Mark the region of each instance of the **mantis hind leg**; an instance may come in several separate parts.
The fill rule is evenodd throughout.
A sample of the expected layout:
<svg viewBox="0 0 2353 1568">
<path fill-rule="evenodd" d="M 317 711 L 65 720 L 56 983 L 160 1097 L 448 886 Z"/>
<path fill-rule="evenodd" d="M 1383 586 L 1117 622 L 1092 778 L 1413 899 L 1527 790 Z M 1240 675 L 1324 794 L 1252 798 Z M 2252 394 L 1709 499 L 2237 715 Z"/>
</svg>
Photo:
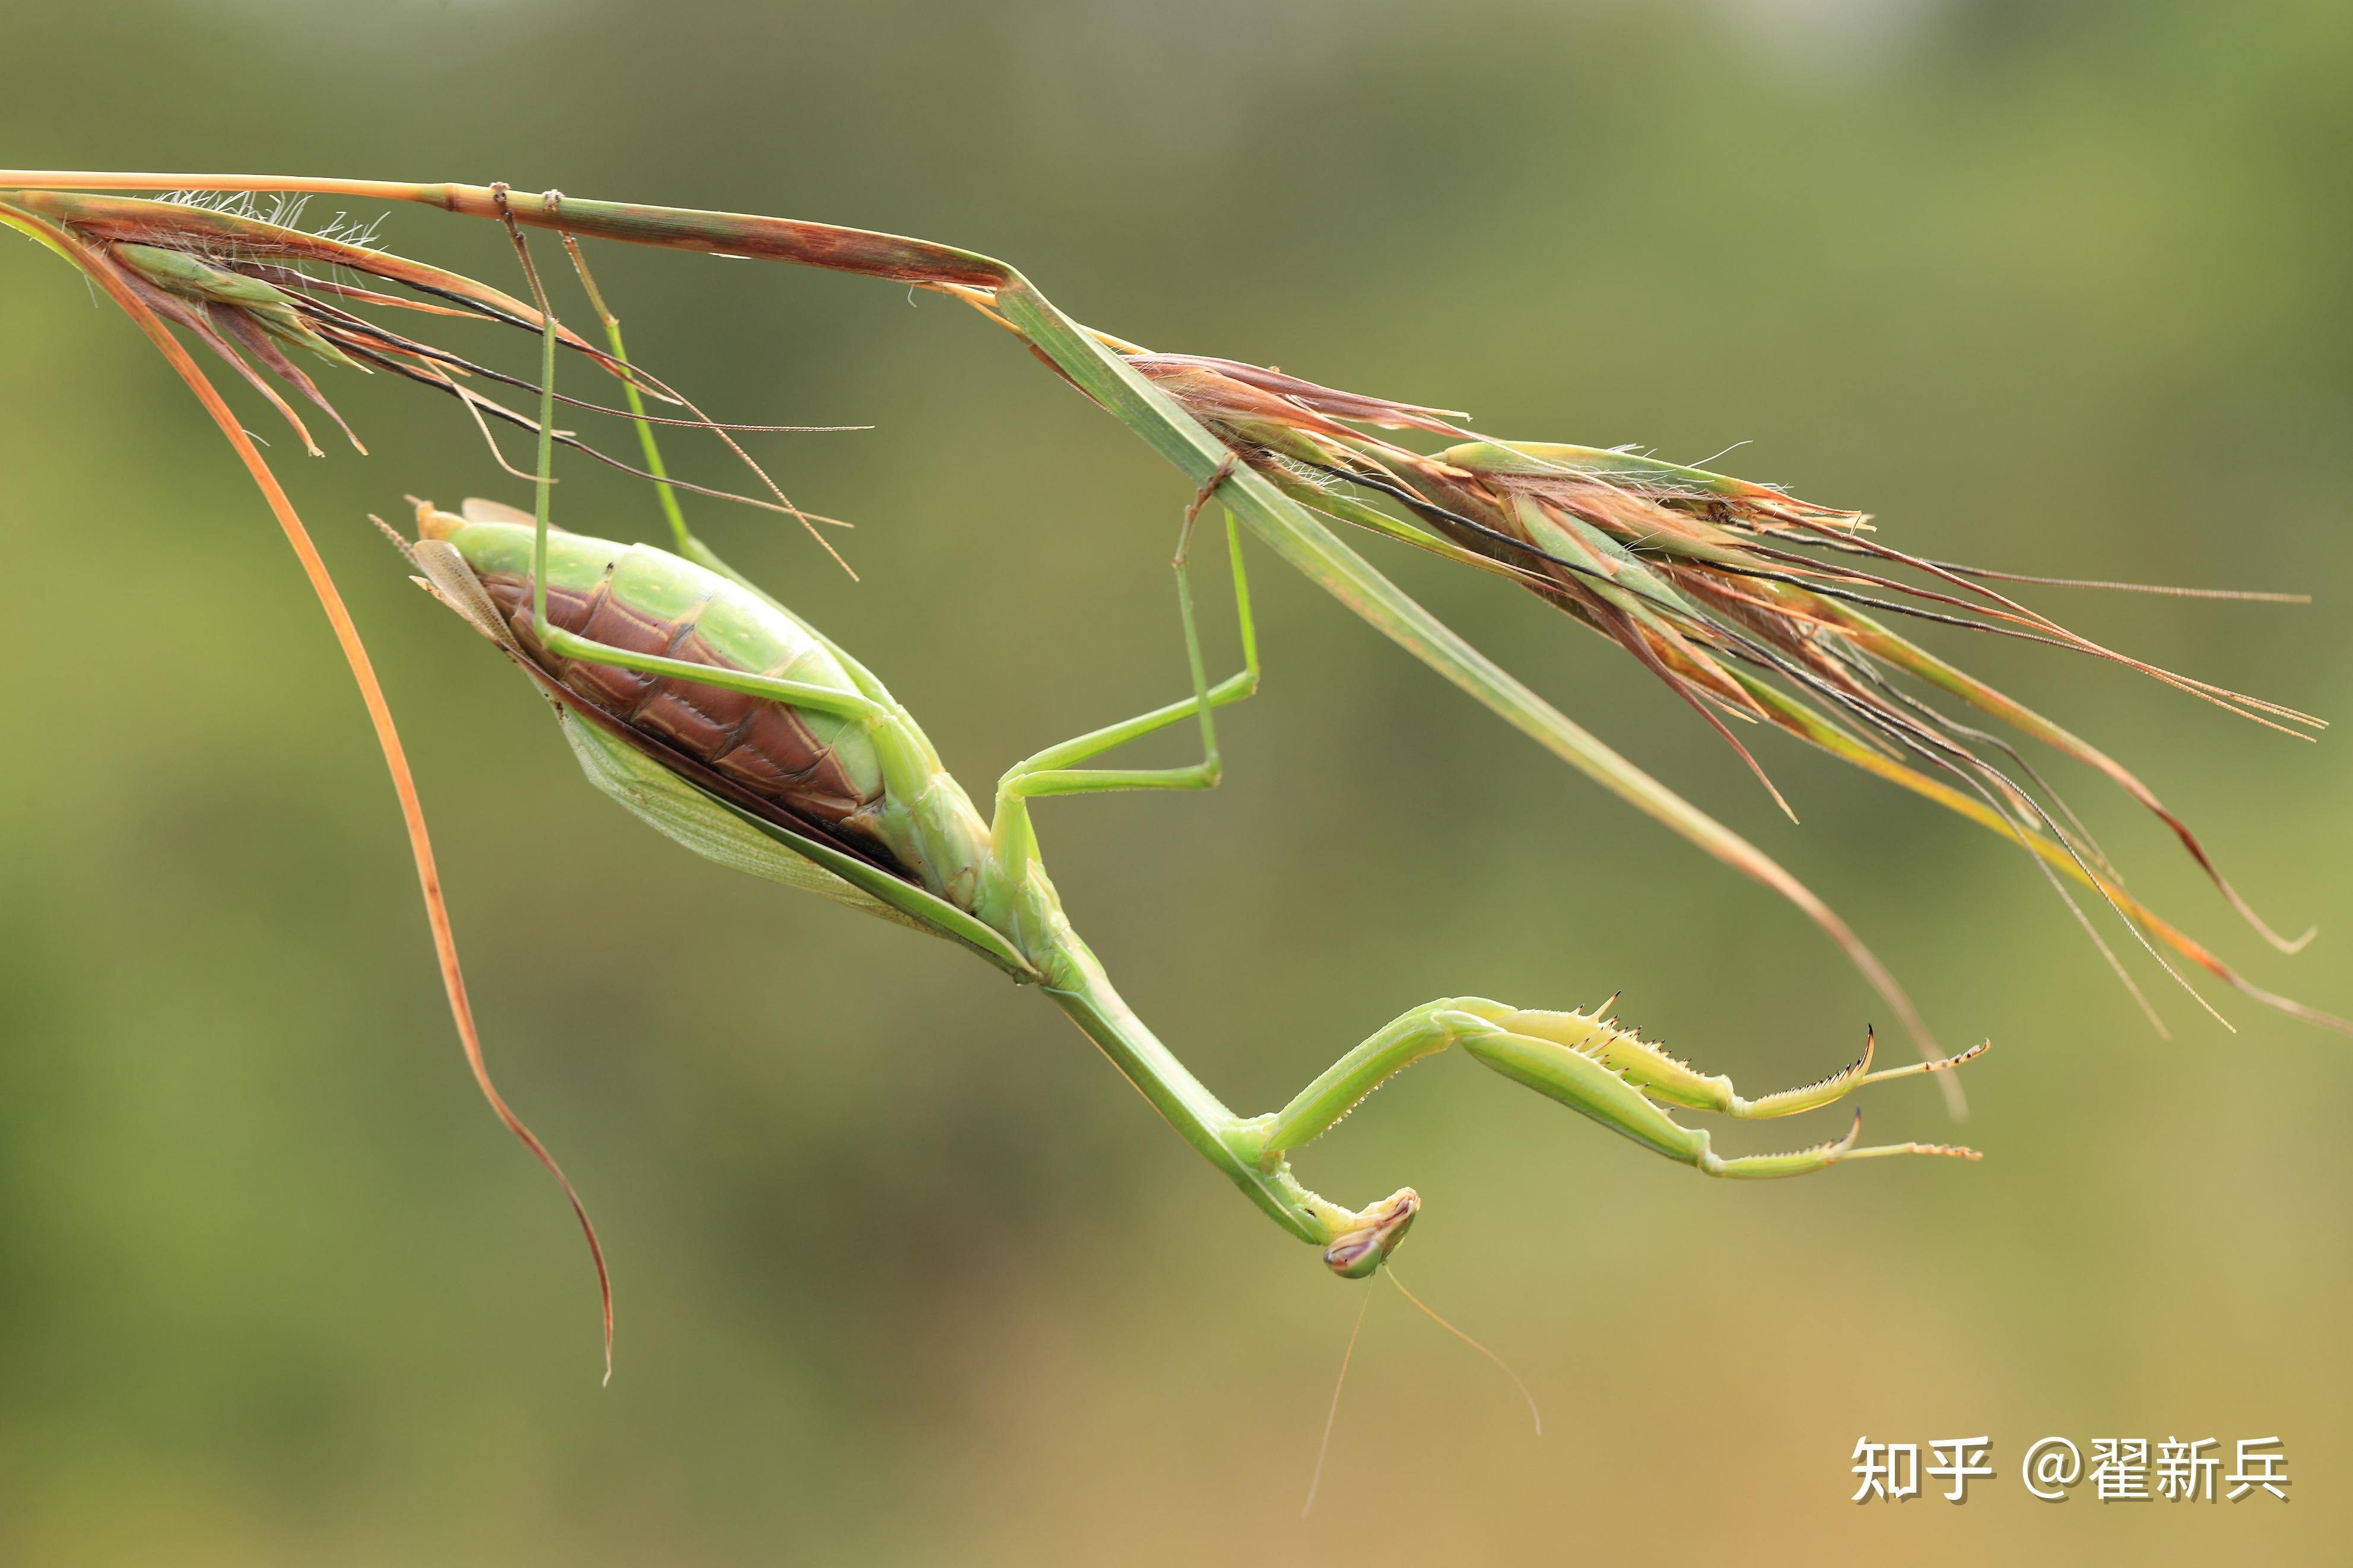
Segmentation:
<svg viewBox="0 0 2353 1568">
<path fill-rule="evenodd" d="M 1727 1079 L 1705 1078 L 1596 1014 L 1525 1011 L 1480 997 L 1443 999 L 1406 1014 L 1342 1058 L 1279 1111 L 1243 1123 L 1238 1152 L 1273 1178 L 1295 1188 L 1303 1207 L 1320 1208 L 1333 1232 L 1324 1261 L 1351 1279 L 1374 1272 L 1395 1247 L 1419 1206 L 1409 1187 L 1362 1211 L 1345 1212 L 1295 1186 L 1287 1154 L 1329 1130 L 1383 1082 L 1413 1063 L 1458 1046 L 1485 1067 L 1577 1110 L 1635 1142 L 1715 1177 L 1754 1180 L 1810 1173 L 1845 1161 L 1896 1154 L 1929 1154 L 1977 1159 L 1974 1150 L 1920 1142 L 1857 1147 L 1861 1118 L 1843 1138 L 1788 1152 L 1725 1157 L 1714 1152 L 1708 1132 L 1673 1121 L 1661 1102 L 1755 1117 L 1788 1114 L 1830 1103 L 1861 1084 L 1929 1068 L 1867 1074 L 1868 1050 L 1862 1061 L 1812 1086 L 1753 1101 L 1738 1097 Z M 1982 1053 L 1982 1047 L 1933 1066 L 1948 1069 Z"/>
</svg>

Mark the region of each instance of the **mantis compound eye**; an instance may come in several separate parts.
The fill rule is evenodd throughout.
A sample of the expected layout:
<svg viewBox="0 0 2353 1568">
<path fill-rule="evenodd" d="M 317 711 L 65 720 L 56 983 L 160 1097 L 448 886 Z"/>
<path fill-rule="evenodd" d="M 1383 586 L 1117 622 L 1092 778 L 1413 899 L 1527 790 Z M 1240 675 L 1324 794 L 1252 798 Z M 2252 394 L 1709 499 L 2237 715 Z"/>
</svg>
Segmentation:
<svg viewBox="0 0 2353 1568">
<path fill-rule="evenodd" d="M 1358 1226 L 1335 1237 L 1324 1252 L 1324 1261 L 1335 1273 L 1345 1279 L 1363 1279 L 1376 1272 L 1403 1237 L 1419 1211 L 1421 1203 L 1415 1190 L 1408 1186 L 1360 1213 Z"/>
</svg>

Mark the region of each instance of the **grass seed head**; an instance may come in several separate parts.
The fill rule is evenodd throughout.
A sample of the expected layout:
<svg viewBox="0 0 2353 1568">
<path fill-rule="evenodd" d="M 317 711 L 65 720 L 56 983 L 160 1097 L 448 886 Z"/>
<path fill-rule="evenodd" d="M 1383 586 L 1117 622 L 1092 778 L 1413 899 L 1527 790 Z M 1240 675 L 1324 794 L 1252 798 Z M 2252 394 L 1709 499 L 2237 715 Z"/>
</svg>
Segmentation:
<svg viewBox="0 0 2353 1568">
<path fill-rule="evenodd" d="M 1915 557 L 1881 541 L 1866 513 L 1805 501 L 1781 489 L 1620 448 L 1493 440 L 1462 426 L 1459 414 L 1333 389 L 1275 371 L 1199 356 L 1136 354 L 1129 362 L 1286 495 L 1327 516 L 1511 579 L 1627 651 L 1715 728 L 1785 809 L 1788 806 L 1727 721 L 1779 730 L 1993 828 L 2022 845 L 2072 906 L 2063 876 L 2106 904 L 2162 965 L 2155 942 L 2270 1005 L 2281 1005 L 2137 901 L 2080 820 L 2007 738 L 1944 711 L 1932 699 L 1948 697 L 2100 771 L 2165 822 L 2228 900 L 2274 945 L 2292 952 L 2304 942 L 2273 932 L 2222 876 L 2199 839 L 2138 778 L 2089 742 L 1910 640 L 1893 625 L 1908 620 L 2033 641 L 2116 662 L 2275 730 L 2320 727 L 2313 717 L 2158 668 L 2098 645 L 1995 588 L 2012 575 Z M 1451 436 L 1456 444 L 1428 452 L 1373 430 Z M 2087 920 L 2083 922 L 2129 990 L 2138 991 Z M 2322 1023 L 2337 1022 L 2289 1003 L 2286 1009 Z"/>
</svg>

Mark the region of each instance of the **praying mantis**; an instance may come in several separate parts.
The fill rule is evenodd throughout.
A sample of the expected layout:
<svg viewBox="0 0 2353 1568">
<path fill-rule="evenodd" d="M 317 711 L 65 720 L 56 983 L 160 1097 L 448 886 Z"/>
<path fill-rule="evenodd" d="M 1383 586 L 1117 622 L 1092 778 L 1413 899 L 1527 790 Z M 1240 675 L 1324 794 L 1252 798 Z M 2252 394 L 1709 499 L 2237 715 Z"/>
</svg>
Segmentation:
<svg viewBox="0 0 2353 1568">
<path fill-rule="evenodd" d="M 1039 857 L 1030 802 L 1093 792 L 1208 789 L 1222 773 L 1213 712 L 1256 692 L 1260 671 L 1239 527 L 1228 520 L 1228 543 L 1244 669 L 1208 686 L 1189 581 L 1190 534 L 1211 485 L 1189 507 L 1174 563 L 1192 696 L 1040 751 L 1003 774 L 985 820 L 913 720 L 865 666 L 747 580 L 654 547 L 551 531 L 548 521 L 475 500 L 454 515 L 420 501 L 411 556 L 434 595 L 505 651 L 551 700 L 588 779 L 634 814 L 706 858 L 961 942 L 1053 1000 L 1192 1147 L 1343 1279 L 1375 1273 L 1403 1237 L 1421 1205 L 1411 1186 L 1357 1209 L 1333 1203 L 1297 1181 L 1288 1156 L 1331 1128 L 1391 1076 L 1451 1047 L 1643 1146 L 1722 1178 L 1754 1179 L 1807 1174 L 1842 1161 L 1906 1153 L 1978 1157 L 1968 1149 L 1911 1142 L 1859 1148 L 1860 1114 L 1846 1137 L 1790 1153 L 1724 1157 L 1662 1106 L 1766 1119 L 1825 1107 L 1870 1082 L 1953 1068 L 1978 1053 L 1871 1072 L 1871 1053 L 1811 1086 L 1749 1100 L 1595 1013 L 1526 1010 L 1479 997 L 1442 998 L 1405 1013 L 1341 1058 L 1278 1111 L 1244 1118 L 1228 1110 L 1133 1013 L 1071 923 Z M 1187 767 L 1125 771 L 1081 766 L 1126 742 L 1187 720 L 1198 722 L 1204 757 Z"/>
<path fill-rule="evenodd" d="M 452 514 L 422 505 L 411 559 L 433 592 L 513 658 L 559 708 L 566 738 L 597 787 L 700 854 L 962 942 L 1054 1000 L 1199 1152 L 1343 1277 L 1377 1272 L 1419 1210 L 1412 1188 L 1352 1209 L 1302 1186 L 1288 1158 L 1403 1067 L 1451 1047 L 1655 1151 L 1721 1177 L 1790 1176 L 1869 1155 L 1970 1153 L 1930 1143 L 1858 1147 L 1856 1135 L 1787 1154 L 1724 1158 L 1667 1108 L 1766 1118 L 1829 1105 L 1868 1082 L 1953 1068 L 1899 986 L 1843 921 L 1783 868 L 1554 709 L 1391 583 L 1331 530 L 1336 521 L 1506 579 L 1627 648 L 1755 763 L 1723 719 L 1772 727 L 1944 805 L 2019 846 L 2047 876 L 2090 890 L 2153 956 L 2162 946 L 2251 997 L 2327 1027 L 2346 1024 L 2262 989 L 2133 897 L 2073 816 L 1987 755 L 2016 752 L 1894 686 L 1896 674 L 1971 705 L 2105 773 L 2169 825 L 2228 900 L 2281 949 L 2196 839 L 2137 779 L 2088 743 L 1890 630 L 1884 616 L 1911 614 L 2117 661 L 2274 728 L 2317 721 L 2128 658 L 2076 635 L 1988 584 L 2033 579 L 1929 560 L 1874 542 L 1863 514 L 1810 505 L 1778 489 L 1620 450 L 1489 439 L 1441 409 L 1348 393 L 1239 361 L 1157 353 L 1077 323 L 1006 263 L 944 245 L 797 220 L 597 201 L 489 186 L 307 178 L 0 172 L 0 220 L 65 258 L 117 300 L 195 393 L 253 476 L 307 569 L 368 705 L 405 813 L 454 1018 L 484 1092 L 553 1170 L 485 1072 L 417 791 L 359 637 L 284 489 L 174 329 L 216 351 L 309 437 L 249 358 L 322 407 L 327 401 L 289 353 L 404 375 L 537 436 L 537 504 L 529 515 L 475 502 Z M 1220 775 L 1214 712 L 1256 690 L 1259 663 L 1240 545 L 1244 531 L 1456 687 L 1621 799 L 1788 900 L 1841 947 L 1920 1043 L 1921 1063 L 1873 1071 L 1872 1054 L 1810 1087 L 1749 1100 L 1594 1013 L 1531 1011 L 1478 998 L 1449 998 L 1409 1012 L 1344 1056 L 1281 1110 L 1249 1118 L 1229 1111 L 1133 1016 L 1075 933 L 1039 860 L 1030 802 L 1096 790 L 1206 789 Z M 696 416 L 661 423 L 723 428 L 635 365 L 580 264 L 609 346 L 599 348 L 561 325 L 524 240 L 526 229 L 585 237 L 825 268 L 929 289 L 970 305 L 1171 462 L 1197 487 L 1174 561 L 1191 696 L 1040 752 L 1007 775 L 985 820 L 915 724 L 865 667 L 723 564 L 683 523 L 643 400 L 654 396 Z M 556 443 L 626 466 L 555 427 L 558 348 L 590 358 L 620 383 L 672 531 L 673 551 L 554 530 L 547 500 Z M 349 238 L 303 233 L 288 213 L 222 208 L 221 195 L 262 191 L 415 204 L 505 225 L 529 282 L 529 300 Z M 1188 548 L 1203 510 L 1224 508 L 1244 668 L 1212 687 L 1194 620 Z M 362 315 L 359 306 L 482 317 L 534 333 L 543 352 L 538 382 L 502 375 Z M 1084 766 L 1126 741 L 1191 721 L 1203 758 L 1186 769 L 1120 770 Z M 486 377 L 537 395 L 534 418 L 473 390 Z M 1377 431 L 1441 434 L 1458 444 L 1430 454 Z"/>
</svg>

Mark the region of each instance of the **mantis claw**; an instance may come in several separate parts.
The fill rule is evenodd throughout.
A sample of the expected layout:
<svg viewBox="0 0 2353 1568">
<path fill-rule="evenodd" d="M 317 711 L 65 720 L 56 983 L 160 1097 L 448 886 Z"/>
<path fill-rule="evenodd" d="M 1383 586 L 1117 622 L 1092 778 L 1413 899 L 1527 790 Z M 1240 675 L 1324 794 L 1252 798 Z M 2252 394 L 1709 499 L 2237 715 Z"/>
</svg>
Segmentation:
<svg viewBox="0 0 2353 1568">
<path fill-rule="evenodd" d="M 1699 1164 L 1707 1174 L 1734 1179 L 1769 1179 L 1807 1173 L 1843 1161 L 1903 1153 L 1940 1155 L 1974 1161 L 1983 1158 L 1979 1152 L 1962 1146 L 1911 1142 L 1857 1148 L 1862 1114 L 1856 1110 L 1849 1132 L 1842 1138 L 1787 1153 L 1721 1158 L 1706 1152 Z"/>
<path fill-rule="evenodd" d="M 1186 529 L 1189 531 L 1198 516 L 1220 487 L 1237 471 L 1239 461 L 1237 455 L 1229 451 L 1225 455 L 1210 476 L 1199 486 L 1194 498 L 1187 509 L 1184 521 Z"/>
</svg>

